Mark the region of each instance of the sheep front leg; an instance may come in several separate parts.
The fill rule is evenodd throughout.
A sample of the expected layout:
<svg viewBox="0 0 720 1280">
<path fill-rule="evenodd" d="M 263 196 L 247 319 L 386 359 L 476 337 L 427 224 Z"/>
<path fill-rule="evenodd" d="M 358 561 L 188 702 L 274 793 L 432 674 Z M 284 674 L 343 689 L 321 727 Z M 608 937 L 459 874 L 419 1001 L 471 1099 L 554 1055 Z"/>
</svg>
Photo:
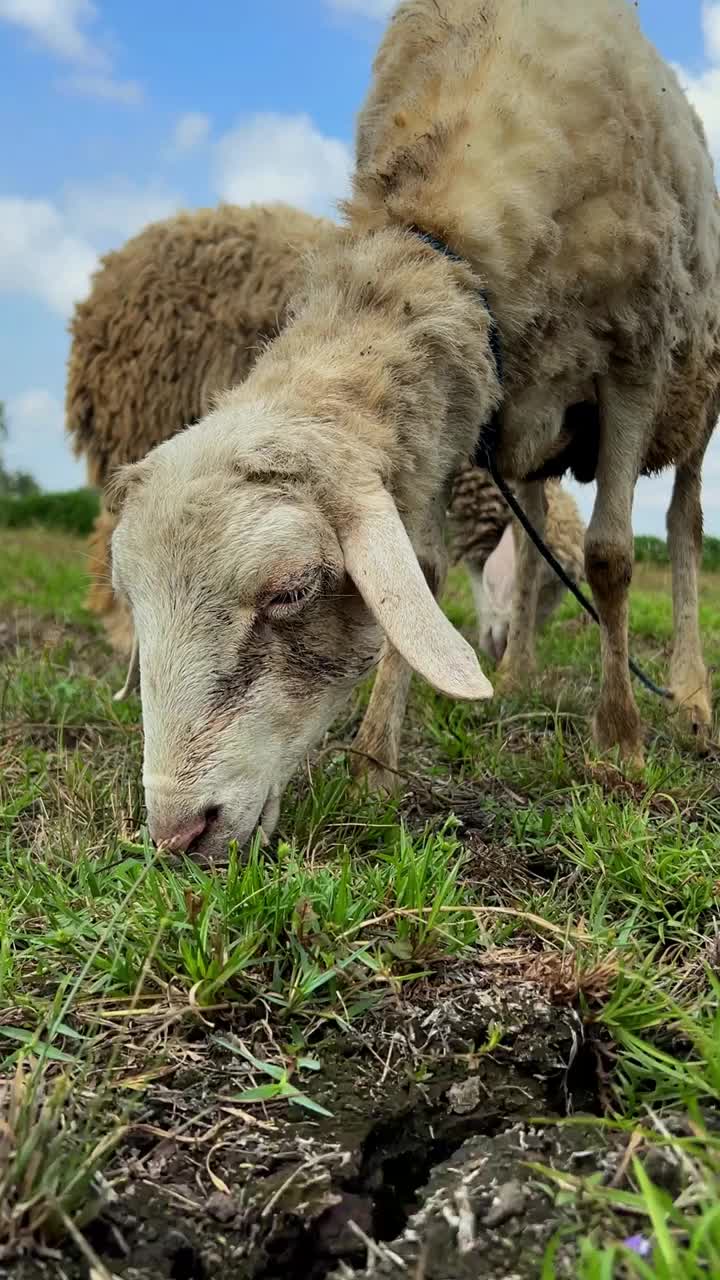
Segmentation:
<svg viewBox="0 0 720 1280">
<path fill-rule="evenodd" d="M 623 758 L 639 768 L 644 760 L 640 718 L 630 682 L 628 636 L 629 593 L 634 561 L 632 510 L 634 492 L 652 411 L 642 395 L 605 386 L 601 400 L 602 425 L 597 474 L 597 496 L 585 540 L 585 568 L 600 620 L 602 675 L 600 696 L 593 724 L 594 738 L 601 751 L 618 747 Z"/>
<path fill-rule="evenodd" d="M 88 573 L 90 580 L 90 587 L 87 598 L 87 605 L 90 610 L 101 617 L 111 646 L 125 661 L 129 658 L 132 648 L 134 631 L 131 613 L 127 605 L 114 594 L 111 583 L 111 541 L 116 522 L 115 518 L 102 506 L 88 540 Z"/>
<path fill-rule="evenodd" d="M 412 675 L 410 667 L 395 649 L 388 643 L 378 668 L 369 704 L 353 745 L 351 769 L 356 776 L 365 778 L 371 789 L 389 792 L 397 789 L 401 780 L 398 772 L 400 737 L 405 716 Z M 438 520 L 426 532 L 423 551 L 420 556 L 423 571 L 436 599 L 441 596 L 447 573 L 447 557 Z"/>
<path fill-rule="evenodd" d="M 536 667 L 536 652 L 535 643 L 538 605 L 543 565 L 542 557 L 516 520 L 514 526 L 517 560 L 516 580 L 513 595 L 512 611 L 506 650 L 499 667 L 497 686 L 504 691 L 520 688 L 528 682 Z M 517 498 L 539 536 L 544 539 L 547 507 L 547 500 L 544 481 L 523 482 L 517 486 Z"/>
<path fill-rule="evenodd" d="M 673 615 L 673 645 L 670 672 L 670 689 L 692 731 L 702 738 L 711 727 L 712 715 L 708 673 L 703 658 L 699 625 L 697 576 L 701 558 L 703 522 L 701 499 L 701 472 L 703 457 L 702 452 L 677 468 L 671 503 L 667 515 L 667 526 L 672 575 Z"/>
<path fill-rule="evenodd" d="M 377 671 L 369 704 L 353 745 L 351 769 L 356 776 L 366 778 L 370 789 L 390 792 L 397 788 L 400 737 L 405 714 L 412 674 L 410 667 L 394 648 L 388 644 Z"/>
</svg>

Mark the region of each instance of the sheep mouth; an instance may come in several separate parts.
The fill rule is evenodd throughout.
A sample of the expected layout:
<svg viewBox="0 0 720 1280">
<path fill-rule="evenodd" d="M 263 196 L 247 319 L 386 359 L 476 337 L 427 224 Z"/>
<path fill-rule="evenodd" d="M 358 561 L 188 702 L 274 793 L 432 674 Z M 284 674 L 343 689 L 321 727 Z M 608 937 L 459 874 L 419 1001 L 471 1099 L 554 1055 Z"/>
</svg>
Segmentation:
<svg viewBox="0 0 720 1280">
<path fill-rule="evenodd" d="M 279 816 L 281 795 L 280 789 L 273 786 L 268 791 L 257 818 L 241 838 L 232 831 L 232 825 L 228 824 L 227 832 L 221 833 L 222 820 L 221 807 L 217 806 L 208 811 L 207 825 L 183 853 L 170 857 L 186 857 L 199 866 L 215 868 L 226 867 L 230 860 L 230 846 L 236 841 L 239 855 L 246 852 L 254 838 L 259 835 L 260 847 L 267 847 L 275 830 Z"/>
</svg>

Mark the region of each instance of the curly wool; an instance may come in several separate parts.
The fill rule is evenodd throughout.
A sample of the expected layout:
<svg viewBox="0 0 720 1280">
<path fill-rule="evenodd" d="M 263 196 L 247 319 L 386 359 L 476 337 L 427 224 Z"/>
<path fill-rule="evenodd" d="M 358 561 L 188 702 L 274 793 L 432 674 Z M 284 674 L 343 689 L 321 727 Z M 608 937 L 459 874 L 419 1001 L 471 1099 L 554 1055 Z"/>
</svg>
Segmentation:
<svg viewBox="0 0 720 1280">
<path fill-rule="evenodd" d="M 66 423 L 76 456 L 86 455 L 89 483 L 104 487 L 115 468 L 143 457 L 153 447 L 203 415 L 218 392 L 242 381 L 264 346 L 283 325 L 288 299 L 301 277 L 304 254 L 338 232 L 336 225 L 285 205 L 238 207 L 228 204 L 178 215 L 151 225 L 100 261 L 88 298 L 77 305 L 70 324 L 71 344 L 66 392 Z"/>
</svg>

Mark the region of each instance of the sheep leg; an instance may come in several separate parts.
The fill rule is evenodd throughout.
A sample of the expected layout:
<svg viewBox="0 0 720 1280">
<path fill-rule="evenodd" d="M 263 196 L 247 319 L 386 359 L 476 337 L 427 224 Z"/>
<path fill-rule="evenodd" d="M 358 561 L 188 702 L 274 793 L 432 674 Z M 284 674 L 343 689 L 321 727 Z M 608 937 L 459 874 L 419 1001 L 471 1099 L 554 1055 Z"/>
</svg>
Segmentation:
<svg viewBox="0 0 720 1280">
<path fill-rule="evenodd" d="M 401 780 L 398 771 L 400 738 L 406 710 L 412 676 L 412 670 L 398 652 L 387 642 L 385 653 L 379 665 L 367 710 L 354 741 L 351 768 L 354 775 L 365 778 L 370 789 L 389 792 L 397 789 Z M 447 556 L 439 518 L 418 538 L 422 548 L 419 558 L 426 578 L 436 598 L 440 598 L 447 573 Z"/>
<path fill-rule="evenodd" d="M 702 737 L 711 728 L 712 714 L 708 672 L 703 660 L 699 621 L 697 580 L 702 551 L 701 471 L 703 458 L 701 453 L 677 468 L 671 502 L 667 516 L 668 539 L 672 573 L 673 613 L 673 645 L 670 669 L 670 689 L 692 731 Z"/>
<path fill-rule="evenodd" d="M 633 765 L 641 766 L 643 762 L 641 723 L 630 680 L 628 638 L 629 593 L 634 559 L 632 516 L 633 497 L 646 437 L 645 429 L 650 413 L 644 398 L 613 386 L 604 386 L 601 401 L 602 425 L 597 474 L 597 496 L 585 540 L 585 568 L 600 620 L 602 675 L 600 695 L 593 723 L 595 744 L 603 751 L 618 747 L 623 758 Z"/>
<path fill-rule="evenodd" d="M 88 540 L 88 571 L 90 583 L 87 599 L 87 608 L 101 617 L 109 641 L 114 651 L 124 659 L 129 657 L 133 644 L 133 625 L 130 609 L 114 594 L 111 583 L 111 540 L 116 521 L 108 511 L 102 507 Z"/>
<path fill-rule="evenodd" d="M 356 776 L 365 778 L 371 789 L 390 792 L 397 788 L 399 781 L 397 773 L 400 737 L 405 714 L 412 674 L 410 667 L 395 649 L 388 644 L 377 672 L 369 704 L 353 745 L 351 769 Z"/>
<path fill-rule="evenodd" d="M 498 671 L 498 686 L 503 692 L 522 687 L 536 669 L 535 640 L 543 561 L 542 557 L 516 520 L 513 525 L 516 546 L 517 566 L 511 618 L 506 649 Z M 522 482 L 517 487 L 517 498 L 540 537 L 544 537 L 547 507 L 547 500 L 544 481 Z"/>
</svg>

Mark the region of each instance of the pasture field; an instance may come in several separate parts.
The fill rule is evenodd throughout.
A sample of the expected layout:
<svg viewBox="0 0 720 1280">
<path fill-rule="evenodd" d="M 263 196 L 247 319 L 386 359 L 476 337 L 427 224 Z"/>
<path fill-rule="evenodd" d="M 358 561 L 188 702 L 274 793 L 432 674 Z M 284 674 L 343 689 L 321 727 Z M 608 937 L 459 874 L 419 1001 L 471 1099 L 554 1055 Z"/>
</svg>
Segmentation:
<svg viewBox="0 0 720 1280">
<path fill-rule="evenodd" d="M 524 693 L 476 707 L 449 703 L 415 682 L 397 797 L 372 799 L 351 779 L 346 751 L 366 690 L 287 795 L 278 839 L 211 870 L 156 854 L 142 829 L 140 704 L 111 702 L 123 675 L 83 603 L 86 588 L 81 541 L 58 532 L 2 530 L 0 554 L 0 1278 L 249 1280 L 393 1277 L 411 1280 L 554 1280 L 691 1280 L 720 1275 L 720 776 L 717 750 L 700 757 L 669 707 L 640 692 L 649 745 L 645 772 L 635 777 L 593 754 L 588 729 L 599 673 L 598 634 L 568 601 L 541 640 L 540 673 Z M 671 624 L 668 570 L 642 563 L 633 586 L 633 654 L 661 681 L 666 678 Z M 701 616 L 708 660 L 720 663 L 720 575 L 703 575 Z M 448 589 L 447 612 L 473 638 L 472 611 L 462 570 Z"/>
</svg>

